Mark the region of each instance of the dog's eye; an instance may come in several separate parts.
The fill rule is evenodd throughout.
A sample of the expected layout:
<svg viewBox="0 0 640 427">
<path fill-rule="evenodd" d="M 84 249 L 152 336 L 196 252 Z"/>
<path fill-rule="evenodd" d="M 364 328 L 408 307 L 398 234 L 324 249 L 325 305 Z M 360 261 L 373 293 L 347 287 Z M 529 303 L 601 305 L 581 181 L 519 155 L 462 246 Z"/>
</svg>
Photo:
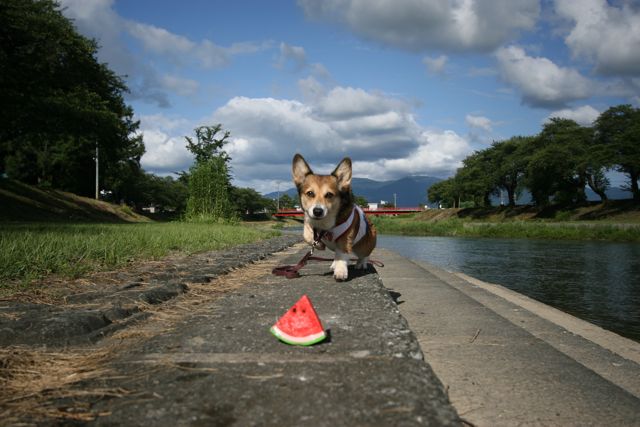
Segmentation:
<svg viewBox="0 0 640 427">
<path fill-rule="evenodd" d="M 334 196 L 334 194 L 330 192 L 328 192 L 325 194 L 325 198 L 328 199 L 332 199 Z"/>
<path fill-rule="evenodd" d="M 308 191 L 307 193 L 306 191 L 306 196 L 311 197 L 309 198 L 315 197 L 315 193 L 312 191 Z"/>
</svg>

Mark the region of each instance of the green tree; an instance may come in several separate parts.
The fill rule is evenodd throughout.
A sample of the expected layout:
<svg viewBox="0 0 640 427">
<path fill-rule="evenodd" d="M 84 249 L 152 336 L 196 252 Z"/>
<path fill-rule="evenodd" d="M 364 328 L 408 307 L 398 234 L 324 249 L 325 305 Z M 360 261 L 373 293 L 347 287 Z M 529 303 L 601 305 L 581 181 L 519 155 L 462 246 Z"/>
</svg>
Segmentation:
<svg viewBox="0 0 640 427">
<path fill-rule="evenodd" d="M 70 21 L 61 14 L 57 3 L 51 0 L 3 0 L 0 6 L 0 108 L 0 172 L 28 183 L 46 185 L 86 195 L 94 194 L 94 160 L 96 145 L 100 150 L 102 176 L 106 182 L 119 176 L 124 168 L 139 170 L 139 161 L 144 151 L 142 137 L 136 133 L 139 123 L 133 120 L 133 110 L 124 103 L 123 94 L 127 89 L 122 79 L 96 60 L 97 44 L 78 34 Z"/>
<path fill-rule="evenodd" d="M 231 178 L 228 165 L 230 158 L 223 149 L 224 145 L 228 142 L 229 132 L 224 132 L 223 138 L 217 140 L 215 136 L 223 127 L 219 124 L 214 126 L 202 126 L 195 129 L 196 143 L 189 137 L 184 137 L 187 141 L 187 147 L 194 155 L 196 160 L 189 172 L 188 179 L 189 196 L 186 208 L 186 218 L 190 220 L 211 220 L 215 221 L 232 219 L 236 214 L 230 197 L 232 187 L 230 183 Z"/>
<path fill-rule="evenodd" d="M 290 197 L 288 194 L 282 194 L 279 199 L 279 208 L 282 209 L 292 209 L 298 204 L 297 197 L 295 198 Z"/>
<path fill-rule="evenodd" d="M 186 206 L 188 188 L 186 184 L 178 179 L 175 179 L 170 176 L 164 177 L 157 176 L 149 173 L 144 173 L 139 181 L 139 197 L 136 201 L 136 205 L 156 206 L 165 211 L 180 213 L 184 211 Z"/>
<path fill-rule="evenodd" d="M 188 150 L 194 154 L 196 163 L 203 163 L 215 157 L 221 158 L 227 163 L 231 160 L 227 153 L 223 150 L 224 145 L 228 142 L 227 140 L 230 136 L 230 131 L 224 131 L 221 138 L 216 139 L 216 135 L 222 131 L 222 124 L 217 124 L 213 126 L 201 126 L 194 129 L 196 136 L 196 142 L 190 137 L 185 136 Z"/>
<path fill-rule="evenodd" d="M 529 147 L 529 159 L 525 176 L 525 182 L 530 191 L 535 202 L 539 205 L 546 205 L 552 201 L 562 204 L 571 204 L 580 203 L 585 201 L 586 170 L 581 159 L 585 159 L 589 148 L 589 131 L 580 126 L 573 120 L 557 118 L 553 118 L 544 125 L 542 130 Z"/>
<path fill-rule="evenodd" d="M 369 204 L 367 199 L 365 197 L 357 195 L 355 195 L 354 198 L 354 203 L 358 206 L 365 208 L 368 208 Z"/>
<path fill-rule="evenodd" d="M 495 176 L 495 182 L 498 188 L 507 191 L 508 206 L 515 206 L 518 193 L 523 185 L 523 178 L 525 173 L 528 160 L 526 155 L 527 147 L 531 142 L 533 137 L 516 136 L 504 141 L 496 142 L 492 143 L 491 152 L 492 164 L 491 169 Z"/>
<path fill-rule="evenodd" d="M 455 176 L 438 182 L 429 187 L 428 194 L 428 200 L 433 203 L 438 203 L 443 207 L 457 207 L 459 206 L 462 193 L 459 183 Z"/>
<path fill-rule="evenodd" d="M 610 184 L 609 180 L 606 176 L 606 172 L 611 166 L 611 157 L 606 147 L 595 136 L 595 129 L 591 127 L 578 127 L 574 129 L 576 147 L 573 153 L 576 159 L 576 173 L 583 177 L 581 181 L 586 183 L 600 198 L 602 202 L 606 202 L 608 199 L 606 191 Z"/>
<path fill-rule="evenodd" d="M 231 220 L 234 216 L 234 210 L 230 198 L 230 186 L 228 176 L 229 174 L 226 162 L 220 157 L 215 157 L 200 163 L 196 163 L 190 170 L 190 174 L 188 183 L 189 193 L 186 208 L 186 219 L 192 221 L 218 221 Z"/>
<path fill-rule="evenodd" d="M 596 140 L 602 145 L 601 154 L 603 163 L 609 163 L 619 171 L 627 175 L 629 180 L 628 188 L 631 192 L 635 201 L 640 201 L 640 192 L 638 182 L 640 178 L 640 108 L 634 108 L 630 105 L 619 105 L 608 109 L 600 115 L 595 124 L 596 134 Z"/>
<path fill-rule="evenodd" d="M 494 161 L 492 157 L 493 151 L 487 148 L 486 150 L 476 151 L 463 160 L 463 167 L 457 170 L 456 176 L 457 188 L 459 192 L 459 198 L 463 199 L 468 202 L 473 201 L 475 206 L 491 206 L 490 196 L 496 192 L 497 184 L 493 166 Z"/>
<path fill-rule="evenodd" d="M 233 187 L 231 190 L 231 196 L 235 209 L 239 215 L 246 216 L 250 216 L 265 209 L 273 209 L 273 201 L 264 197 L 254 189 L 250 188 L 243 188 Z"/>
</svg>

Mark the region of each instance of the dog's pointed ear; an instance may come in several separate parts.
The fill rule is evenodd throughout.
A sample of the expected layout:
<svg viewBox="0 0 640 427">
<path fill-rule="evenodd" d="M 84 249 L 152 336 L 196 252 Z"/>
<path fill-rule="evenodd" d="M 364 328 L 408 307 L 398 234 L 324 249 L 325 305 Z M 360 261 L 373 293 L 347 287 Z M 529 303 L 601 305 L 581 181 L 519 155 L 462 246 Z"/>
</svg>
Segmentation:
<svg viewBox="0 0 640 427">
<path fill-rule="evenodd" d="M 305 160 L 300 154 L 296 154 L 293 159 L 292 164 L 292 173 L 294 182 L 297 187 L 300 187 L 304 181 L 305 177 L 310 174 L 313 174 L 313 172 Z"/>
<path fill-rule="evenodd" d="M 338 187 L 341 191 L 345 191 L 351 186 L 352 174 L 352 163 L 350 158 L 346 157 L 340 162 L 336 168 L 331 174 L 336 177 L 338 181 Z"/>
</svg>

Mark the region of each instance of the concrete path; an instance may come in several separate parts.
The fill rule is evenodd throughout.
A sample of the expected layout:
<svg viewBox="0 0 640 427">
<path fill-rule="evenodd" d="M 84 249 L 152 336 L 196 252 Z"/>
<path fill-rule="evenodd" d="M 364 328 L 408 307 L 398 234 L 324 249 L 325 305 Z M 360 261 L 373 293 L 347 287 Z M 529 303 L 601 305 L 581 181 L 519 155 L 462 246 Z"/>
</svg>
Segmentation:
<svg viewBox="0 0 640 427">
<path fill-rule="evenodd" d="M 426 359 L 447 389 L 451 401 L 463 419 L 477 426 L 538 426 L 577 426 L 640 425 L 640 345 L 498 286 L 483 283 L 462 275 L 454 275 L 425 263 L 414 263 L 390 251 L 377 250 L 375 256 L 384 260 L 386 266 L 378 271 L 386 287 L 395 293 L 402 314 L 417 337 Z"/>
<path fill-rule="evenodd" d="M 64 421 L 76 420 L 77 424 L 175 426 L 365 426 L 456 426 L 461 424 L 440 382 L 423 358 L 418 342 L 375 271 L 350 272 L 350 280 L 339 283 L 334 281 L 327 262 L 310 264 L 301 271 L 303 277 L 291 280 L 269 274 L 274 265 L 297 263 L 307 249 L 307 245 L 296 245 L 290 250 L 206 283 L 188 284 L 184 293 L 154 311 L 144 321 L 100 341 L 97 349 L 91 349 L 94 361 L 83 359 L 79 373 L 66 387 L 48 389 L 18 422 L 48 424 L 54 421 L 28 417 L 38 415 L 31 409 L 40 408 Z M 268 330 L 304 293 L 309 296 L 330 336 L 328 341 L 310 347 L 289 346 L 277 340 Z"/>
</svg>

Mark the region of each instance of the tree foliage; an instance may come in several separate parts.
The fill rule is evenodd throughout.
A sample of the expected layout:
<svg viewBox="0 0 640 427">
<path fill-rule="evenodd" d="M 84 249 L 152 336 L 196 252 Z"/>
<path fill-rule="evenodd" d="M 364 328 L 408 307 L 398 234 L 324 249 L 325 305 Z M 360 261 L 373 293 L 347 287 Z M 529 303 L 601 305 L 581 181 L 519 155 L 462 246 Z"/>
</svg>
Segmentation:
<svg viewBox="0 0 640 427">
<path fill-rule="evenodd" d="M 132 109 L 125 104 L 123 95 L 127 90 L 123 80 L 96 59 L 97 44 L 77 33 L 71 22 L 62 15 L 57 4 L 51 0 L 3 0 L 0 6 L 0 106 L 0 172 L 27 183 L 45 185 L 86 195 L 93 195 L 96 145 L 100 150 L 101 187 L 108 186 L 121 197 L 126 195 L 128 180 L 121 177 L 134 177 L 140 174 L 139 162 L 144 150 L 142 136 L 137 134 L 138 122 L 134 121 Z"/>
<path fill-rule="evenodd" d="M 501 142 L 493 142 L 491 149 L 491 156 L 492 160 L 491 164 L 495 182 L 498 191 L 503 190 L 507 193 L 507 204 L 510 206 L 515 206 L 517 197 L 522 188 L 524 176 L 527 164 L 525 153 L 533 138 L 531 137 L 516 136 Z"/>
<path fill-rule="evenodd" d="M 123 202 L 134 207 L 140 212 L 143 208 L 152 206 L 157 208 L 162 212 L 168 212 L 176 214 L 184 212 L 186 205 L 188 190 L 187 183 L 181 179 L 175 179 L 170 176 L 162 177 L 141 171 L 128 185 L 127 190 L 128 195 L 126 199 L 120 199 L 118 194 L 116 194 L 111 191 L 105 191 L 101 196 L 102 199 L 110 202 L 117 203 Z"/>
<path fill-rule="evenodd" d="M 188 183 L 189 195 L 186 207 L 186 216 L 187 220 L 210 221 L 226 221 L 234 218 L 235 210 L 231 200 L 231 178 L 228 163 L 231 159 L 223 149 L 224 144 L 228 143 L 229 132 L 225 132 L 222 139 L 215 139 L 215 135 L 223 128 L 219 124 L 214 126 L 201 126 L 194 130 L 197 139 L 195 143 L 190 137 L 184 137 L 187 141 L 187 147 L 194 155 L 196 159 L 195 163 L 191 168 L 188 175 Z"/>
<path fill-rule="evenodd" d="M 191 137 L 185 136 L 187 143 L 187 147 L 194 155 L 196 164 L 203 163 L 216 157 L 222 158 L 226 163 L 231 160 L 227 153 L 223 150 L 223 146 L 228 142 L 227 140 L 230 136 L 230 131 L 224 131 L 221 138 L 216 139 L 216 135 L 222 131 L 222 124 L 217 124 L 213 126 L 200 126 L 194 129 L 196 139 L 195 143 Z"/>
<path fill-rule="evenodd" d="M 368 208 L 369 204 L 368 200 L 363 196 L 358 195 L 354 195 L 354 203 L 358 206 L 362 207 L 363 208 Z"/>
<path fill-rule="evenodd" d="M 295 198 L 290 197 L 287 193 L 280 195 L 278 202 L 280 210 L 281 209 L 293 209 L 298 203 L 297 197 Z"/>
<path fill-rule="evenodd" d="M 459 202 L 462 196 L 462 193 L 459 184 L 459 176 L 455 176 L 436 183 L 431 186 L 428 191 L 428 200 L 433 203 L 437 203 L 444 208 L 452 208 L 459 207 Z"/>
<path fill-rule="evenodd" d="M 567 119 L 553 118 L 545 124 L 540 134 L 532 141 L 525 176 L 525 184 L 529 189 L 536 204 L 547 205 L 552 199 L 563 204 L 584 202 L 586 198 L 584 191 L 585 183 L 584 169 L 579 167 L 580 161 L 586 155 L 589 133 L 574 121 Z"/>
<path fill-rule="evenodd" d="M 249 217 L 263 211 L 275 211 L 275 204 L 273 200 L 266 198 L 252 188 L 244 188 L 232 187 L 231 192 L 231 198 L 233 201 L 234 207 L 238 215 L 246 217 Z"/>
<path fill-rule="evenodd" d="M 640 200 L 637 181 L 640 177 L 640 110 L 627 105 L 620 105 L 603 112 L 592 127 L 582 126 L 570 119 L 553 118 L 543 125 L 541 132 L 534 136 L 518 136 L 502 141 L 496 141 L 487 149 L 476 151 L 465 159 L 453 177 L 435 184 L 429 189 L 428 198 L 430 202 L 439 202 L 446 207 L 458 207 L 463 203 L 479 206 L 491 205 L 491 196 L 506 190 L 509 205 L 514 206 L 519 193 L 528 189 L 535 204 L 544 205 L 551 203 L 566 204 L 580 204 L 586 200 L 585 187 L 591 188 L 603 201 L 607 200 L 606 190 L 610 184 L 606 172 L 615 169 L 627 175 L 629 180 L 628 187 L 635 200 Z"/>
<path fill-rule="evenodd" d="M 604 147 L 599 152 L 603 163 L 614 165 L 617 170 L 627 175 L 629 179 L 628 189 L 632 192 L 633 200 L 640 201 L 640 194 L 638 182 L 640 178 L 640 108 L 634 108 L 630 105 L 619 105 L 608 109 L 600 115 L 596 122 L 596 140 Z"/>
<path fill-rule="evenodd" d="M 190 170 L 190 174 L 188 183 L 189 195 L 186 208 L 186 219 L 193 221 L 222 221 L 232 219 L 234 211 L 230 198 L 230 186 L 228 176 L 228 168 L 223 158 L 219 157 L 215 157 L 200 163 L 196 163 Z"/>
</svg>

